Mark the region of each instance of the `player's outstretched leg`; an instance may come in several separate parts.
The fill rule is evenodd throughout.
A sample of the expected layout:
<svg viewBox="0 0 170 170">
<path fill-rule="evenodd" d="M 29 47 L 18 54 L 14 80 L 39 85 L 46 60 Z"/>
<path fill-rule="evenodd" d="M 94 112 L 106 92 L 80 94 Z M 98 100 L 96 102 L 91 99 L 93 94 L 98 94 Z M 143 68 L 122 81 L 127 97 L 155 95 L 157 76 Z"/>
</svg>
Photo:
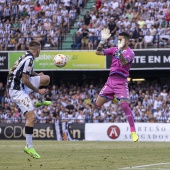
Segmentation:
<svg viewBox="0 0 170 170">
<path fill-rule="evenodd" d="M 47 75 L 42 75 L 38 76 L 30 77 L 30 81 L 34 87 L 38 88 L 42 86 L 48 86 L 50 82 L 50 77 Z M 52 104 L 52 102 L 50 101 L 45 101 L 44 99 L 44 95 L 39 95 L 39 101 L 35 103 L 35 106 L 37 107 L 44 106 L 42 105 L 47 106 L 48 106 Z M 32 92 L 34 90 L 32 90 L 26 86 L 24 86 L 24 91 L 28 94 Z"/>
<path fill-rule="evenodd" d="M 32 157 L 37 159 L 41 158 L 39 154 L 37 153 L 33 147 L 32 137 L 33 133 L 34 124 L 36 117 L 34 111 L 30 111 L 25 114 L 26 122 L 25 128 L 26 140 L 26 147 L 24 148 L 24 152 L 25 152 L 31 156 Z"/>
<path fill-rule="evenodd" d="M 127 119 L 129 123 L 130 127 L 132 140 L 135 142 L 138 141 L 138 137 L 139 138 L 137 134 L 136 133 L 134 122 L 134 120 L 133 115 L 128 103 L 127 102 L 123 102 L 120 104 L 122 108 L 125 113 Z"/>
<path fill-rule="evenodd" d="M 44 95 L 40 95 L 39 99 L 40 100 L 36 102 L 35 105 L 37 107 L 44 106 L 48 106 L 52 104 L 52 102 L 50 101 L 45 101 L 44 99 Z M 41 75 L 40 78 L 40 86 L 48 86 L 50 82 L 50 77 L 47 75 Z"/>
<path fill-rule="evenodd" d="M 101 97 L 99 94 L 96 100 L 93 104 L 93 105 L 95 108 L 99 108 L 108 100 L 104 97 Z"/>
</svg>

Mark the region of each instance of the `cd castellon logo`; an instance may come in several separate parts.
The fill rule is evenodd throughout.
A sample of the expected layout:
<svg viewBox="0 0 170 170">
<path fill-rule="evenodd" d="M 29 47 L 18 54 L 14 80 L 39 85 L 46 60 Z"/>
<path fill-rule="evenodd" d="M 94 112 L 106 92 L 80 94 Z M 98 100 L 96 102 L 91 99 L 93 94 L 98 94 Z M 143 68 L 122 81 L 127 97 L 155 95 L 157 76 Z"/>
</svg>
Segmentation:
<svg viewBox="0 0 170 170">
<path fill-rule="evenodd" d="M 25 138 L 25 129 L 24 127 L 19 125 L 11 126 L 10 125 L 5 127 L 3 128 L 5 129 L 1 130 L 1 135 L 5 136 L 3 137 L 7 139 L 12 139 L 12 138 L 14 139 L 19 138 L 17 139 Z M 53 129 L 50 128 L 52 127 L 48 127 L 38 126 L 39 127 L 35 127 L 33 133 L 33 138 L 42 139 L 53 139 L 54 137 L 54 133 Z"/>
</svg>

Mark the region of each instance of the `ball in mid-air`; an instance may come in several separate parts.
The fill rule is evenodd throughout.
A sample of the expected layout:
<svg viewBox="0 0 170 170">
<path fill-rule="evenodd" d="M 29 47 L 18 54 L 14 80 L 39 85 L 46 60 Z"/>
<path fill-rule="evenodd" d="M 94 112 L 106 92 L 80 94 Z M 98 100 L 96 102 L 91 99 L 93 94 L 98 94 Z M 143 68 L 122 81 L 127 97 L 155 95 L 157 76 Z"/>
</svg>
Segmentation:
<svg viewBox="0 0 170 170">
<path fill-rule="evenodd" d="M 66 56 L 62 54 L 58 54 L 54 56 L 54 65 L 58 67 L 64 67 L 66 65 L 67 61 Z"/>
</svg>

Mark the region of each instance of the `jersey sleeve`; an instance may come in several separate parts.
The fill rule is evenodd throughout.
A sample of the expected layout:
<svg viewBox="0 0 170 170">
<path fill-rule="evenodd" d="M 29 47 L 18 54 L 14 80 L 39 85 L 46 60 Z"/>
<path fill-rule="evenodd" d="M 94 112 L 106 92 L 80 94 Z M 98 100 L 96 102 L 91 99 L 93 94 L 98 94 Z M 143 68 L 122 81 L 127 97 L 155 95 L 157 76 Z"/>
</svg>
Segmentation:
<svg viewBox="0 0 170 170">
<path fill-rule="evenodd" d="M 29 60 L 26 60 L 24 65 L 23 72 L 25 74 L 31 75 L 33 68 L 33 60 L 31 59 L 27 59 Z"/>
<path fill-rule="evenodd" d="M 106 55 L 112 55 L 117 51 L 117 47 L 110 47 L 112 48 L 104 49 L 103 51 L 104 55 L 108 56 Z"/>
<path fill-rule="evenodd" d="M 123 55 L 124 57 L 129 63 L 133 61 L 135 55 L 133 51 L 132 51 L 128 53 Z"/>
</svg>

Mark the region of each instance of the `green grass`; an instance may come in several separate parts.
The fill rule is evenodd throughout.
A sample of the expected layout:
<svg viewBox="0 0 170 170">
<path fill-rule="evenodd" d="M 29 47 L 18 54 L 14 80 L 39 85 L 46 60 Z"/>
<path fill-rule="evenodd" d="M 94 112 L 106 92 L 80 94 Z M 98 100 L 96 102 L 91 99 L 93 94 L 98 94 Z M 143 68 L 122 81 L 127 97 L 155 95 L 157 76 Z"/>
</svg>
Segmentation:
<svg viewBox="0 0 170 170">
<path fill-rule="evenodd" d="M 25 145 L 25 141 L 8 141 L 0 140 L 0 170 L 31 170 L 29 169 L 38 170 L 101 170 L 118 170 L 121 168 L 131 166 L 138 166 L 150 164 L 154 164 L 166 162 L 170 162 L 170 143 L 142 142 L 132 143 L 134 142 L 91 142 L 79 141 L 75 142 L 67 141 L 69 142 L 45 141 L 40 141 L 34 140 L 34 146 L 36 150 L 41 156 L 42 158 L 38 160 L 32 158 L 28 155 L 23 152 L 23 149 Z M 153 166 L 138 168 L 136 169 L 149 170 L 153 169 L 166 170 L 170 169 L 170 164 L 165 165 Z M 134 170 L 136 168 L 130 168 Z"/>
</svg>

